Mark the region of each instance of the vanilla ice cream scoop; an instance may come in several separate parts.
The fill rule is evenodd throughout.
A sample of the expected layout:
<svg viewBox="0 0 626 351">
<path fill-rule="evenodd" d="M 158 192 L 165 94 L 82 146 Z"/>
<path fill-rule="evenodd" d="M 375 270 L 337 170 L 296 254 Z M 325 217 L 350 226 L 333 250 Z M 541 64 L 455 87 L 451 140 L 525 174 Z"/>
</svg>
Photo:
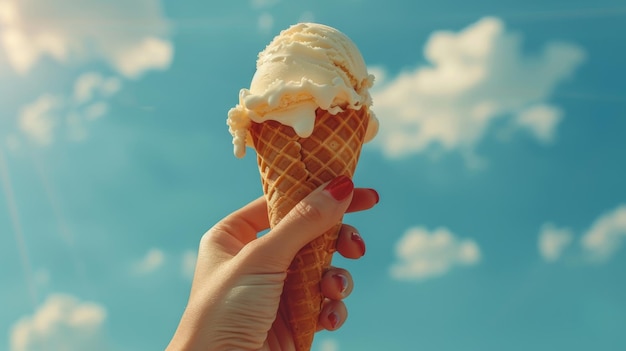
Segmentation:
<svg viewBox="0 0 626 351">
<path fill-rule="evenodd" d="M 347 36 L 335 29 L 325 25 L 310 23 L 299 23 L 281 32 L 258 56 L 257 69 L 249 89 L 241 89 L 239 96 L 239 104 L 229 111 L 227 123 L 233 136 L 234 152 L 237 157 L 244 157 L 246 145 L 253 147 L 248 129 L 252 121 L 260 123 L 266 120 L 273 120 L 292 127 L 299 136 L 304 138 L 310 136 L 313 131 L 316 109 L 320 108 L 334 115 L 347 109 L 359 110 L 364 106 L 371 106 L 371 98 L 368 89 L 372 86 L 374 77 L 368 73 L 363 58 L 356 46 Z M 378 121 L 370 110 L 370 120 L 365 137 L 365 143 L 374 137 L 378 129 Z"/>
</svg>

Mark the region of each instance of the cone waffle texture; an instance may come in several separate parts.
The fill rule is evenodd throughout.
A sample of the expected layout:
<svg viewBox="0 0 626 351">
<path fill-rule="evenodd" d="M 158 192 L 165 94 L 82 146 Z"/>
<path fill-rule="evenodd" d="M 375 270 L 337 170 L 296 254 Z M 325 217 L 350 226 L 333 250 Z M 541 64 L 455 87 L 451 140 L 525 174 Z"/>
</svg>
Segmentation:
<svg viewBox="0 0 626 351">
<path fill-rule="evenodd" d="M 310 137 L 302 138 L 297 135 L 292 128 L 273 121 L 251 124 L 251 133 L 256 150 L 259 169 L 268 206 L 270 224 L 273 228 L 294 206 L 316 188 L 340 175 L 346 175 L 352 178 L 360 153 L 369 119 L 368 109 L 364 106 L 359 110 L 347 110 L 334 116 L 323 109 L 317 109 L 314 131 Z M 323 273 L 330 265 L 341 223 L 339 223 L 328 231 L 304 247 L 294 259 L 288 271 L 281 300 L 281 307 L 293 333 L 297 351 L 308 351 L 311 347 L 323 299 L 320 289 L 320 283 Z"/>
</svg>

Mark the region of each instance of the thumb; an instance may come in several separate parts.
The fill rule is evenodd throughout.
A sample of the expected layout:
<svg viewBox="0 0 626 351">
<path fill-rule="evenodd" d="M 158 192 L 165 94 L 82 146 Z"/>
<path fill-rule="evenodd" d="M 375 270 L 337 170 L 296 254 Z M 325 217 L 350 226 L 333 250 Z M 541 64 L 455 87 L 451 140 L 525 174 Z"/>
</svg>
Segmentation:
<svg viewBox="0 0 626 351">
<path fill-rule="evenodd" d="M 333 226 L 340 222 L 352 198 L 354 184 L 348 176 L 340 176 L 319 187 L 300 202 L 267 234 L 254 241 L 249 249 L 253 251 L 248 258 L 253 261 L 252 266 L 276 270 L 286 270 L 298 251 L 308 243 L 325 232 Z"/>
</svg>

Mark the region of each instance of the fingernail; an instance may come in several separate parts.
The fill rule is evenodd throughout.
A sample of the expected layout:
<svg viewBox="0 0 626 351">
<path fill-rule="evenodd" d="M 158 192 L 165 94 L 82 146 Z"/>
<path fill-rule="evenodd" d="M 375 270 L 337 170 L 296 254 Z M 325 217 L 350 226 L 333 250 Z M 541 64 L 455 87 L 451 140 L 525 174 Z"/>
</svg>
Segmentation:
<svg viewBox="0 0 626 351">
<path fill-rule="evenodd" d="M 375 201 L 376 204 L 378 204 L 380 200 L 380 197 L 377 191 L 373 189 L 369 189 L 373 194 L 374 195 L 376 200 Z"/>
<path fill-rule="evenodd" d="M 354 186 L 352 180 L 348 177 L 343 175 L 336 178 L 329 183 L 323 190 L 328 191 L 333 198 L 338 201 L 341 201 L 347 198 L 349 194 L 353 192 Z"/>
<path fill-rule="evenodd" d="M 343 294 L 347 289 L 348 284 L 348 280 L 347 277 L 342 274 L 334 274 L 332 277 L 334 278 L 339 288 L 340 293 Z"/>
<path fill-rule="evenodd" d="M 339 317 L 337 313 L 336 312 L 332 312 L 328 315 L 328 319 L 331 325 L 332 329 L 335 329 L 339 323 Z"/>
<path fill-rule="evenodd" d="M 366 249 L 365 243 L 362 238 L 358 233 L 354 232 L 351 235 L 351 240 L 357 244 L 358 245 L 361 252 L 361 256 L 365 255 Z"/>
</svg>

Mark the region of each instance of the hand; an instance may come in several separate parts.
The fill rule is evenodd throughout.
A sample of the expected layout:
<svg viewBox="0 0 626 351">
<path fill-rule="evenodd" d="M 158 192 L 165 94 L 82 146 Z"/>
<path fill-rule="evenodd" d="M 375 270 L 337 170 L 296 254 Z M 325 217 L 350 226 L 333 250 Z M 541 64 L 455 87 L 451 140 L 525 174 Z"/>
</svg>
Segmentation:
<svg viewBox="0 0 626 351">
<path fill-rule="evenodd" d="M 294 208 L 276 227 L 266 234 L 257 238 L 258 233 L 269 227 L 265 198 L 259 198 L 223 219 L 207 232 L 201 239 L 195 272 L 188 304 L 168 350 L 253 350 L 286 351 L 295 350 L 291 333 L 279 309 L 279 303 L 287 268 L 299 249 L 341 220 L 344 213 L 369 209 L 378 202 L 378 194 L 372 189 L 354 188 L 351 181 L 344 182 L 342 191 L 333 190 L 332 182 L 319 187 Z M 317 328 L 333 330 L 339 328 L 348 315 L 342 300 L 351 293 L 353 284 L 350 274 L 343 269 L 331 267 L 324 275 L 320 286 L 325 298 Z M 343 224 L 337 243 L 338 252 L 348 258 L 360 258 L 365 252 L 364 243 L 355 228 Z"/>
</svg>

